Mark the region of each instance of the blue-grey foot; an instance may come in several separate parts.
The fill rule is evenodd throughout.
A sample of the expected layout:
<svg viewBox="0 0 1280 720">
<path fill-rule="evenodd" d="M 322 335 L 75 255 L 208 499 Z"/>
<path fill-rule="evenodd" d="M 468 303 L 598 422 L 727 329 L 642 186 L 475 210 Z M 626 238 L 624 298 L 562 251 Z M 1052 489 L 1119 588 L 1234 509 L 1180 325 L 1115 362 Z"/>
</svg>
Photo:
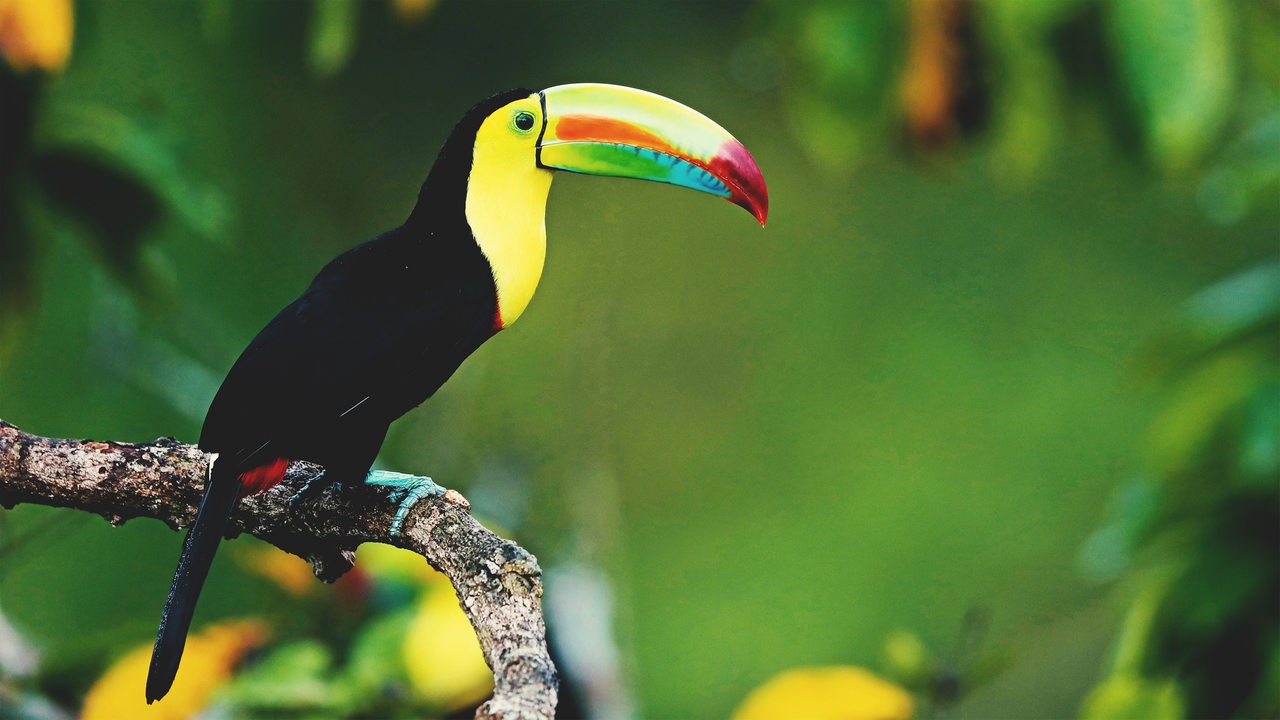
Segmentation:
<svg viewBox="0 0 1280 720">
<path fill-rule="evenodd" d="M 305 483 L 301 489 L 289 498 L 288 502 L 289 508 L 294 508 L 300 503 L 306 502 L 318 498 L 331 483 L 325 481 L 326 472 L 322 469 Z"/>
<path fill-rule="evenodd" d="M 447 490 L 428 477 L 392 472 L 371 470 L 365 478 L 365 484 L 392 488 L 390 498 L 399 504 L 391 528 L 392 537 L 398 536 L 409 511 L 417 502 L 427 497 L 443 495 Z"/>
</svg>

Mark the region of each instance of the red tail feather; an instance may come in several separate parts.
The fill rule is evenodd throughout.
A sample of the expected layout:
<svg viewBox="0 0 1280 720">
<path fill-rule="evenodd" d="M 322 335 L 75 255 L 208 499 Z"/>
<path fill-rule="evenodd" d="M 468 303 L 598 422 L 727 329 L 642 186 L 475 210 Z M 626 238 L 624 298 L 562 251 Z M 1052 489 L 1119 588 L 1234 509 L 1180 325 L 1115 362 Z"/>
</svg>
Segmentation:
<svg viewBox="0 0 1280 720">
<path fill-rule="evenodd" d="M 242 498 L 269 490 L 283 481 L 290 460 L 286 458 L 276 458 L 264 464 L 258 466 L 239 475 L 240 487 L 239 497 Z"/>
</svg>

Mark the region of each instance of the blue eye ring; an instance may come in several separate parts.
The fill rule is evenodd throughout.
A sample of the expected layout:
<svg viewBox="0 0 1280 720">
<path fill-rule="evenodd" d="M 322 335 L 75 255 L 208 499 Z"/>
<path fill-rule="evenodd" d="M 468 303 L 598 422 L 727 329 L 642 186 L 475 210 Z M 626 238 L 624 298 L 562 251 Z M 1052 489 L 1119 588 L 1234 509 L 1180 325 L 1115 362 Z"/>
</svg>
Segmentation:
<svg viewBox="0 0 1280 720">
<path fill-rule="evenodd" d="M 513 126 L 518 132 L 526 133 L 532 130 L 536 124 L 536 118 L 534 114 L 528 111 L 521 111 L 516 113 L 511 121 Z"/>
</svg>

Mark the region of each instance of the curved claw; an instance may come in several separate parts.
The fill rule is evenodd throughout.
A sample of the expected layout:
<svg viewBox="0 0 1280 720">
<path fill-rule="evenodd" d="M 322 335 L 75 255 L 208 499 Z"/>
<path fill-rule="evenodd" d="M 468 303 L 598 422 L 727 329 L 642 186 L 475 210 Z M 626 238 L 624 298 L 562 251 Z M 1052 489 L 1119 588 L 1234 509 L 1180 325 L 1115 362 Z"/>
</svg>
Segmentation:
<svg viewBox="0 0 1280 720">
<path fill-rule="evenodd" d="M 435 483 L 430 477 L 409 475 L 401 473 L 371 470 L 366 477 L 364 484 L 391 488 L 390 497 L 399 504 L 390 529 L 391 536 L 396 538 L 400 535 L 409 511 L 419 501 L 427 497 L 444 495 L 446 489 Z"/>
</svg>

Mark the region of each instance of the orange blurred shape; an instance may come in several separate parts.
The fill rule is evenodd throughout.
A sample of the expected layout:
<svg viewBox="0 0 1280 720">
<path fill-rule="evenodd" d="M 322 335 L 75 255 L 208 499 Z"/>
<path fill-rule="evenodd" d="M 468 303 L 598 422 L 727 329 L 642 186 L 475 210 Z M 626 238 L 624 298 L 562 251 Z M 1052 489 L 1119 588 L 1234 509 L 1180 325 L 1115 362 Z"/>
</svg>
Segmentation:
<svg viewBox="0 0 1280 720">
<path fill-rule="evenodd" d="M 907 122 L 912 137 L 925 146 L 931 148 L 942 147 L 950 138 L 954 127 L 952 112 L 958 93 L 957 82 L 963 49 L 955 33 L 962 18 L 963 8 L 959 0 L 913 0 L 910 5 L 910 25 L 908 58 L 901 82 L 901 94 Z"/>
<path fill-rule="evenodd" d="M 419 22 L 426 18 L 435 8 L 438 4 L 438 0 L 392 0 L 394 15 L 402 22 L 409 24 Z"/>
<path fill-rule="evenodd" d="M 247 651 L 261 644 L 268 634 L 265 623 L 257 620 L 223 621 L 207 627 L 187 640 L 183 661 L 172 688 L 165 698 L 151 705 L 146 704 L 143 690 L 149 666 L 152 644 L 135 648 L 115 662 L 89 690 L 82 711 L 81 720 L 118 720 L 122 718 L 145 720 L 178 720 L 196 715 L 206 708 L 214 692 L 229 680 L 234 669 Z"/>
<path fill-rule="evenodd" d="M 731 720 L 776 720 L 780 718 L 803 718 L 807 720 L 909 720 L 914 710 L 913 702 L 909 694 L 899 687 L 862 668 L 851 666 L 828 666 L 824 667 L 796 668 L 783 671 L 752 691 L 734 713 Z"/>
<path fill-rule="evenodd" d="M 296 597 L 305 595 L 318 585 L 310 564 L 306 560 L 272 546 L 247 547 L 235 556 L 243 567 L 272 581 L 291 595 Z"/>
<path fill-rule="evenodd" d="M 54 72 L 61 71 L 68 61 L 71 50 L 74 24 L 72 0 L 0 0 L 0 52 L 11 67 L 20 72 L 35 69 Z"/>
</svg>

